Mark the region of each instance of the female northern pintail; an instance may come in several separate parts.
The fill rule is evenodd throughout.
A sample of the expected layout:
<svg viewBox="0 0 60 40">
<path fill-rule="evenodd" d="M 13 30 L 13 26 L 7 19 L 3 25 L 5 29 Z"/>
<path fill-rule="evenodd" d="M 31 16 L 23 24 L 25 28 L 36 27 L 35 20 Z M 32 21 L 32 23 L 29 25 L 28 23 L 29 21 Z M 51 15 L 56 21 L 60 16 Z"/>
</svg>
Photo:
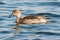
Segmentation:
<svg viewBox="0 0 60 40">
<path fill-rule="evenodd" d="M 47 20 L 45 16 L 26 16 L 22 18 L 22 15 L 20 11 L 16 9 L 15 10 L 14 9 L 12 13 L 9 17 L 13 16 L 12 15 L 17 17 L 16 20 L 17 24 L 15 25 L 19 26 L 19 24 L 43 24 L 47 23 Z"/>
</svg>

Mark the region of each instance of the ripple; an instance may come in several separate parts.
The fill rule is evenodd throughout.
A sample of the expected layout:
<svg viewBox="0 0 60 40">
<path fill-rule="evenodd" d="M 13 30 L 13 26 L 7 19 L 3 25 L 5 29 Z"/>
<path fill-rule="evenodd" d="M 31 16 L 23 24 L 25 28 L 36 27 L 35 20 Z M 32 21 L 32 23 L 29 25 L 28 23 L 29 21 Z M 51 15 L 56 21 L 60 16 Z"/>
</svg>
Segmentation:
<svg viewBox="0 0 60 40">
<path fill-rule="evenodd" d="M 8 39 L 3 39 L 6 40 L 15 40 L 11 38 L 6 38 Z"/>
<path fill-rule="evenodd" d="M 20 32 L 20 34 L 33 34 L 35 32 Z"/>
<path fill-rule="evenodd" d="M 0 5 L 3 5 L 7 3 L 0 2 Z"/>
<path fill-rule="evenodd" d="M 4 7 L 7 8 L 18 8 L 16 7 Z"/>
<path fill-rule="evenodd" d="M 13 35 L 15 36 L 10 38 L 27 38 L 29 36 L 27 35 Z"/>
<path fill-rule="evenodd" d="M 7 20 L 6 18 L 0 18 L 0 22 L 4 21 L 8 21 Z"/>
<path fill-rule="evenodd" d="M 0 18 L 0 20 L 5 20 L 1 18 Z"/>
<path fill-rule="evenodd" d="M 11 33 L 9 31 L 0 31 L 0 34 L 4 34 Z"/>
<path fill-rule="evenodd" d="M 24 40 L 30 40 L 28 39 L 21 39 Z"/>
<path fill-rule="evenodd" d="M 21 26 L 21 28 L 28 29 L 32 29 L 38 27 L 36 26 L 26 26 L 28 27 Z"/>
<path fill-rule="evenodd" d="M 34 34 L 40 34 L 49 35 L 60 36 L 60 33 L 56 33 L 50 32 L 37 32 Z"/>
<path fill-rule="evenodd" d="M 52 23 L 57 23 L 57 21 L 49 21 Z"/>
<path fill-rule="evenodd" d="M 34 38 L 36 39 L 31 39 L 34 40 L 42 40 L 38 38 Z"/>
<path fill-rule="evenodd" d="M 41 16 L 52 17 L 60 17 L 60 15 L 49 13 L 35 13 L 37 14 L 32 13 L 34 14 L 30 14 L 28 15 L 35 16 Z"/>
<path fill-rule="evenodd" d="M 57 5 L 55 6 L 60 6 L 60 2 L 26 2 L 22 3 L 17 3 L 15 4 L 19 4 L 31 6 L 31 5 L 34 6 L 43 6 L 48 5 L 53 6 Z"/>
</svg>

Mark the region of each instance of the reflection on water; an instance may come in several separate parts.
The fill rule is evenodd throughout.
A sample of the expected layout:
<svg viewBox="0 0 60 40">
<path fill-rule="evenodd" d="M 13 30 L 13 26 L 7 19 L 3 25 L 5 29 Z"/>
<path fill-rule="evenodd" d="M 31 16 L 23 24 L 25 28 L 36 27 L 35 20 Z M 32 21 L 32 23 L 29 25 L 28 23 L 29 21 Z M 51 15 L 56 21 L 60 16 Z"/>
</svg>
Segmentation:
<svg viewBox="0 0 60 40">
<path fill-rule="evenodd" d="M 31 1 L 28 1 L 29 0 L 23 1 L 23 0 L 16 0 L 14 1 L 14 0 L 2 0 L 0 1 L 0 40 L 60 40 L 60 2 L 41 2 L 40 0 L 31 0 Z M 11 17 L 11 18 L 8 18 L 9 15 L 12 13 L 12 10 L 14 10 L 14 9 L 19 9 L 22 12 L 22 15 L 23 17 L 27 15 L 35 16 L 34 15 L 42 15 L 42 16 L 46 16 L 47 19 L 48 19 L 48 23 L 47 24 L 30 24 L 29 26 L 28 24 L 25 25 L 25 24 L 23 24 L 21 26 L 19 26 L 19 29 L 21 29 L 22 30 L 22 32 L 18 32 L 15 30 L 11 29 L 14 28 L 16 23 L 15 21 L 16 21 L 16 17 Z M 57 0 L 51 0 L 51 1 L 57 1 Z M 45 1 L 50 1 L 50 0 L 45 0 Z M 59 1 L 59 0 L 58 0 Z M 14 33 L 15 32 L 15 33 Z"/>
</svg>

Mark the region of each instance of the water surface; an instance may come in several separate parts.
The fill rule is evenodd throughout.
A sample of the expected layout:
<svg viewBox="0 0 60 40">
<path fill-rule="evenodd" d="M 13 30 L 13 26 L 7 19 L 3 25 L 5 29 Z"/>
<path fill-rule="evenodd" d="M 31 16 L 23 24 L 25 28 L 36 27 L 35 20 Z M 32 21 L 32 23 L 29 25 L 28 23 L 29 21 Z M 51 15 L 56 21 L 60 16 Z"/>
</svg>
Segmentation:
<svg viewBox="0 0 60 40">
<path fill-rule="evenodd" d="M 42 1 L 37 0 L 33 1 L 35 0 L 27 1 L 29 0 L 24 1 L 20 0 L 14 0 L 16 1 L 12 0 L 4 0 L 6 1 L 2 0 L 0 2 L 0 40 L 60 40 L 60 2 L 55 2 L 56 1 L 56 0 L 55 1 L 53 0 L 54 1 L 54 2 L 40 2 Z M 46 17 L 48 21 L 48 23 L 46 24 L 33 24 L 27 25 L 29 24 L 25 25 L 23 23 L 20 27 L 21 30 L 22 28 L 22 32 L 20 32 L 20 33 L 15 30 L 12 30 L 13 27 L 15 27 L 16 22 L 15 24 L 16 18 L 17 17 L 13 17 L 9 18 L 7 17 L 13 12 L 11 11 L 15 9 L 19 9 L 22 13 L 22 17 L 26 16 L 27 15 L 32 15 L 30 16 L 39 15 L 46 16 Z M 16 34 L 13 33 L 16 32 Z"/>
</svg>

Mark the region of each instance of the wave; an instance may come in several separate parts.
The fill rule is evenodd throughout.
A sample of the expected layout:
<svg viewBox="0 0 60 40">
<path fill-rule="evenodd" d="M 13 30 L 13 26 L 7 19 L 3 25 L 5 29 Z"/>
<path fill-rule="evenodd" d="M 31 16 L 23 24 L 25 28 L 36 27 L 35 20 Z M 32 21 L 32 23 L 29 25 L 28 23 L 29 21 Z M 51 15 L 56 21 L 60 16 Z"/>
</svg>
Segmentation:
<svg viewBox="0 0 60 40">
<path fill-rule="evenodd" d="M 33 14 L 29 14 L 27 15 L 37 16 L 41 16 L 52 17 L 60 17 L 60 15 L 49 13 L 35 13 L 37 14 L 31 13 Z"/>
<path fill-rule="evenodd" d="M 42 6 L 46 5 L 55 6 L 60 6 L 60 2 L 31 2 L 33 3 L 29 2 L 25 2 L 23 3 L 16 3 L 19 4 L 27 5 L 31 5 Z"/>
<path fill-rule="evenodd" d="M 29 26 L 27 27 L 21 26 L 21 28 L 28 29 L 33 29 L 37 27 L 35 26 Z"/>
<path fill-rule="evenodd" d="M 5 4 L 7 3 L 0 2 L 0 5 Z"/>
<path fill-rule="evenodd" d="M 41 2 L 37 5 L 43 6 L 41 5 L 47 5 L 56 6 L 60 6 L 60 2 Z"/>
<path fill-rule="evenodd" d="M 60 33 L 56 33 L 50 32 L 37 32 L 34 34 L 40 34 L 51 35 L 60 36 Z"/>
<path fill-rule="evenodd" d="M 0 31 L 0 34 L 6 34 L 10 33 L 10 31 Z"/>
</svg>

